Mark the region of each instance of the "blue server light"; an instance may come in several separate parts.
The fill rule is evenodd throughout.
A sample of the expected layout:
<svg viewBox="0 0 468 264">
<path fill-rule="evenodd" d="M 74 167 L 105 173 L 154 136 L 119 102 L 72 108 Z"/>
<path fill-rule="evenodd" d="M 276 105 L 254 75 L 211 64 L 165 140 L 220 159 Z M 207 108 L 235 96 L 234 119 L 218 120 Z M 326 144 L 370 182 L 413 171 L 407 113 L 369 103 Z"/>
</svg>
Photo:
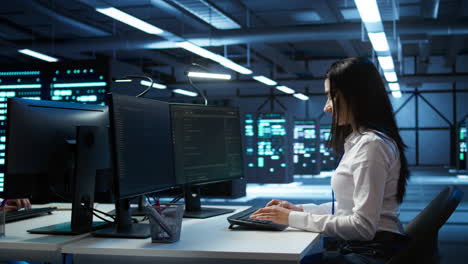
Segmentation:
<svg viewBox="0 0 468 264">
<path fill-rule="evenodd" d="M 320 125 L 320 143 L 319 148 L 321 164 L 320 164 L 322 172 L 323 171 L 328 171 L 336 169 L 336 168 L 338 164 L 338 160 L 332 152 L 332 151 L 327 145 L 328 141 L 330 140 L 331 134 L 331 125 Z"/>
<path fill-rule="evenodd" d="M 317 174 L 320 172 L 319 155 L 318 147 L 319 143 L 318 141 L 316 121 L 314 120 L 294 120 L 293 141 L 293 153 L 294 175 L 308 175 Z"/>
<path fill-rule="evenodd" d="M 286 159 L 287 161 L 287 131 L 285 114 L 280 113 L 265 113 L 259 115 L 257 119 L 257 135 L 256 139 L 257 147 L 257 166 L 255 182 L 266 183 L 277 183 L 288 182 L 292 180 L 292 175 L 289 174 Z"/>
</svg>

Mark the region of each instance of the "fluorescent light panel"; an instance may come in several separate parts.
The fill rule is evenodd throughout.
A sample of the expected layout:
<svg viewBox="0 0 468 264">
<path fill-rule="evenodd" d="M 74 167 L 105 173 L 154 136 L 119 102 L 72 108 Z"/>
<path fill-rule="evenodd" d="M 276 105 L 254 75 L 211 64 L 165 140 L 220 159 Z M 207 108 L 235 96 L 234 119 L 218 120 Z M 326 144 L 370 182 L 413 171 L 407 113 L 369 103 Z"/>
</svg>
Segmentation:
<svg viewBox="0 0 468 264">
<path fill-rule="evenodd" d="M 378 33 L 368 33 L 369 38 L 373 47 L 375 51 L 380 52 L 389 51 L 389 46 L 387 40 L 386 35 L 384 32 L 380 32 Z"/>
<path fill-rule="evenodd" d="M 396 91 L 398 92 L 392 92 L 392 96 L 395 98 L 401 98 L 402 94 L 400 91 Z"/>
<path fill-rule="evenodd" d="M 286 86 L 276 86 L 276 89 L 283 92 L 287 94 L 294 94 L 295 92 L 294 90 Z"/>
<path fill-rule="evenodd" d="M 58 60 L 57 58 L 46 55 L 29 49 L 21 49 L 17 51 L 23 54 L 28 55 L 35 58 L 49 62 L 57 62 Z"/>
<path fill-rule="evenodd" d="M 51 84 L 51 87 L 54 88 L 64 88 L 81 87 L 102 87 L 107 85 L 107 83 L 105 82 L 78 82 L 76 83 L 57 83 Z"/>
<path fill-rule="evenodd" d="M 394 66 L 392 57 L 390 56 L 378 56 L 378 60 L 380 65 L 383 70 L 394 70 Z"/>
<path fill-rule="evenodd" d="M 381 18 L 377 4 L 377 0 L 354 0 L 362 20 L 365 23 L 371 23 L 382 22 Z"/>
<path fill-rule="evenodd" d="M 268 78 L 264 76 L 253 76 L 252 78 L 267 85 L 272 86 L 277 84 L 277 82 Z"/>
<path fill-rule="evenodd" d="M 166 89 L 167 87 L 166 85 L 154 82 L 153 81 L 153 86 L 152 86 L 153 88 L 162 89 Z M 143 80 L 139 82 L 141 83 L 140 84 L 144 86 L 148 86 L 148 88 L 151 84 L 151 82 L 149 81 Z"/>
<path fill-rule="evenodd" d="M 132 82 L 132 80 L 130 79 L 117 79 L 113 82 Z"/>
<path fill-rule="evenodd" d="M 384 72 L 385 80 L 386 78 L 387 82 L 397 82 L 398 80 L 396 73 L 393 71 L 391 72 Z"/>
<path fill-rule="evenodd" d="M 194 92 L 189 91 L 181 89 L 174 89 L 173 92 L 176 93 L 188 96 L 194 97 L 198 96 L 198 94 Z"/>
<path fill-rule="evenodd" d="M 187 76 L 192 77 L 200 78 L 219 79 L 229 80 L 231 79 L 231 75 L 227 74 L 205 73 L 207 72 L 188 72 Z"/>
<path fill-rule="evenodd" d="M 297 94 L 293 94 L 293 96 L 301 100 L 308 100 L 309 98 L 309 97 L 301 93 L 295 93 Z"/>
<path fill-rule="evenodd" d="M 154 34 L 159 35 L 165 32 L 161 29 L 148 23 L 117 9 L 113 7 L 108 7 L 110 8 L 96 8 L 96 11 L 113 18 L 121 22 L 138 29 L 145 32 L 149 34 Z"/>
<path fill-rule="evenodd" d="M 400 88 L 399 83 L 393 82 L 395 83 L 388 83 L 389 87 L 389 88 L 392 92 L 396 91 L 400 91 Z"/>
<path fill-rule="evenodd" d="M 242 74 L 251 74 L 252 72 L 251 70 L 233 62 L 230 60 L 220 55 L 214 53 L 208 50 L 191 43 L 186 41 L 182 42 L 177 42 L 176 45 L 186 50 L 198 55 L 214 61 L 219 63 L 225 67 L 233 70 Z"/>
</svg>

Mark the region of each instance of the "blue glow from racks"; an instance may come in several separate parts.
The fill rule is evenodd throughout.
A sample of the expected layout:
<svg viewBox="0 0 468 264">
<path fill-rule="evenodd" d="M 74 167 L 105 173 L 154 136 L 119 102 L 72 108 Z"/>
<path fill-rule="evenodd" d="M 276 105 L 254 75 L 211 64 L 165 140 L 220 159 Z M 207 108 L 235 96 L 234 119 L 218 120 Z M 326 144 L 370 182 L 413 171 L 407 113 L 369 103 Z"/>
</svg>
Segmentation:
<svg viewBox="0 0 468 264">
<path fill-rule="evenodd" d="M 459 129 L 459 160 L 464 162 L 467 157 L 468 148 L 467 143 L 467 129 L 466 124 L 462 124 L 462 125 Z M 466 165 L 463 164 L 461 167 L 464 169 L 466 169 Z"/>
<path fill-rule="evenodd" d="M 0 85 L 0 89 L 39 89 L 43 86 L 40 84 L 23 84 L 19 85 Z"/>
<path fill-rule="evenodd" d="M 105 105 L 104 101 L 108 83 L 104 81 L 105 79 L 104 71 L 93 67 L 72 67 L 70 68 L 49 68 L 39 71 L 30 70 L 28 71 L 0 71 L 0 80 L 0 182 L 3 183 L 3 173 L 2 169 L 4 164 L 5 148 L 5 130 L 7 109 L 7 98 L 11 97 L 15 97 L 38 100 L 45 99 L 55 99 L 55 101 L 60 101 L 86 103 Z M 3 191 L 3 184 L 0 188 Z"/>
<path fill-rule="evenodd" d="M 318 159 L 317 150 L 316 145 L 317 147 L 316 125 L 314 120 L 295 120 L 294 123 L 294 128 L 293 137 L 294 141 L 293 146 L 293 161 L 296 175 L 318 173 L 318 169 L 317 165 Z"/>
<path fill-rule="evenodd" d="M 71 96 L 72 94 L 72 90 L 56 90 L 51 93 L 55 96 Z"/>
<path fill-rule="evenodd" d="M 103 87 L 107 85 L 107 83 L 105 82 L 79 82 L 75 83 L 57 83 L 51 84 L 51 88 L 64 88 L 81 87 Z"/>
<path fill-rule="evenodd" d="M 286 132 L 286 126 L 285 128 L 286 119 L 281 114 L 271 113 L 266 114 L 261 114 L 257 121 L 258 134 L 257 137 L 257 165 L 259 169 L 265 167 L 269 172 L 273 173 L 276 168 L 283 167 L 284 162 L 284 148 Z M 276 166 L 276 163 L 281 163 L 281 165 Z"/>
<path fill-rule="evenodd" d="M 331 150 L 327 145 L 327 143 L 330 139 L 331 135 L 331 126 L 329 125 L 321 125 L 320 128 L 320 146 L 319 150 L 321 158 L 321 166 L 322 170 L 333 170 L 335 169 L 337 164 L 337 160 L 333 154 Z"/>
<path fill-rule="evenodd" d="M 0 72 L 0 76 L 17 76 L 30 75 L 32 76 L 41 74 L 40 73 L 40 71 L 8 71 L 6 72 Z"/>
</svg>

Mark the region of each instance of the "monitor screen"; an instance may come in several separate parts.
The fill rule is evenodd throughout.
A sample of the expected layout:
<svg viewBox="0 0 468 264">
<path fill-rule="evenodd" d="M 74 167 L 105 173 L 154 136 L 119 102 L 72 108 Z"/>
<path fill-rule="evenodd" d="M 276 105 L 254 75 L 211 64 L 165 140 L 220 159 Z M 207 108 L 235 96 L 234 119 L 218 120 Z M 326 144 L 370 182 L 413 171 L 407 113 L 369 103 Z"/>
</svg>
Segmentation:
<svg viewBox="0 0 468 264">
<path fill-rule="evenodd" d="M 173 168 L 173 155 L 169 107 L 168 103 L 155 100 L 115 94 L 111 94 L 109 100 L 111 132 L 110 131 L 111 143 L 111 153 L 114 172 L 114 178 L 116 186 L 116 198 L 121 199 L 134 197 L 142 194 L 149 193 L 174 187 L 175 183 Z"/>
<path fill-rule="evenodd" d="M 6 142 L 6 161 L 5 196 L 9 198 L 22 198 L 35 196 L 42 197 L 49 195 L 50 185 L 70 185 L 69 180 L 74 168 L 73 157 L 73 146 L 69 143 L 76 140 L 77 126 L 95 126 L 107 128 L 108 124 L 108 106 L 90 105 L 72 103 L 32 100 L 28 99 L 10 98 L 8 102 L 8 120 Z M 99 168 L 105 169 L 110 167 L 107 144 L 102 150 Z"/>
<path fill-rule="evenodd" d="M 197 184 L 236 179 L 243 177 L 242 150 L 239 111 L 234 108 L 207 106 L 179 104 L 171 104 L 171 110 L 172 128 L 174 147 L 175 173 L 178 184 Z"/>
</svg>

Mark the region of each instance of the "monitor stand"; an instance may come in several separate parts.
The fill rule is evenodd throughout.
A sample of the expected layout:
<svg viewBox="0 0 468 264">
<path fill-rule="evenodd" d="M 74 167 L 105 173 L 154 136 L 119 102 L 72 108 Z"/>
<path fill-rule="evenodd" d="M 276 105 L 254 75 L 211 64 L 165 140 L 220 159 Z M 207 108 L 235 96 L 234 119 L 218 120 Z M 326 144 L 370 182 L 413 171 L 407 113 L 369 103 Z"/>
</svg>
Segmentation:
<svg viewBox="0 0 468 264">
<path fill-rule="evenodd" d="M 97 162 L 102 155 L 101 153 L 105 147 L 104 143 L 106 139 L 107 128 L 92 126 L 77 126 L 77 140 L 67 140 L 67 144 L 71 146 L 75 154 L 75 167 L 72 179 L 72 184 L 71 189 L 73 193 L 72 204 L 71 222 L 67 222 L 59 224 L 47 226 L 29 230 L 27 232 L 38 234 L 75 235 L 90 232 L 110 225 L 105 222 L 93 222 L 93 214 L 92 210 L 94 201 L 95 183 L 95 178 L 97 167 Z"/>
<path fill-rule="evenodd" d="M 138 197 L 138 207 L 130 207 L 130 212 L 131 216 L 146 216 L 146 210 L 143 205 L 144 201 L 144 195 L 142 195 Z M 108 214 L 113 215 L 117 214 L 116 213 L 116 210 L 111 210 L 113 211 L 109 211 Z"/>
<path fill-rule="evenodd" d="M 118 200 L 118 198 L 115 202 L 116 208 L 116 219 L 114 225 L 110 227 L 92 232 L 93 236 L 99 237 L 122 238 L 146 238 L 150 237 L 150 229 L 149 224 L 133 224 L 130 212 L 130 199 L 126 199 Z"/>
<path fill-rule="evenodd" d="M 185 210 L 183 218 L 207 218 L 224 214 L 231 213 L 235 211 L 234 209 L 213 208 L 211 207 L 201 207 L 200 194 L 200 187 L 196 186 L 189 185 L 185 185 L 184 188 Z"/>
</svg>

